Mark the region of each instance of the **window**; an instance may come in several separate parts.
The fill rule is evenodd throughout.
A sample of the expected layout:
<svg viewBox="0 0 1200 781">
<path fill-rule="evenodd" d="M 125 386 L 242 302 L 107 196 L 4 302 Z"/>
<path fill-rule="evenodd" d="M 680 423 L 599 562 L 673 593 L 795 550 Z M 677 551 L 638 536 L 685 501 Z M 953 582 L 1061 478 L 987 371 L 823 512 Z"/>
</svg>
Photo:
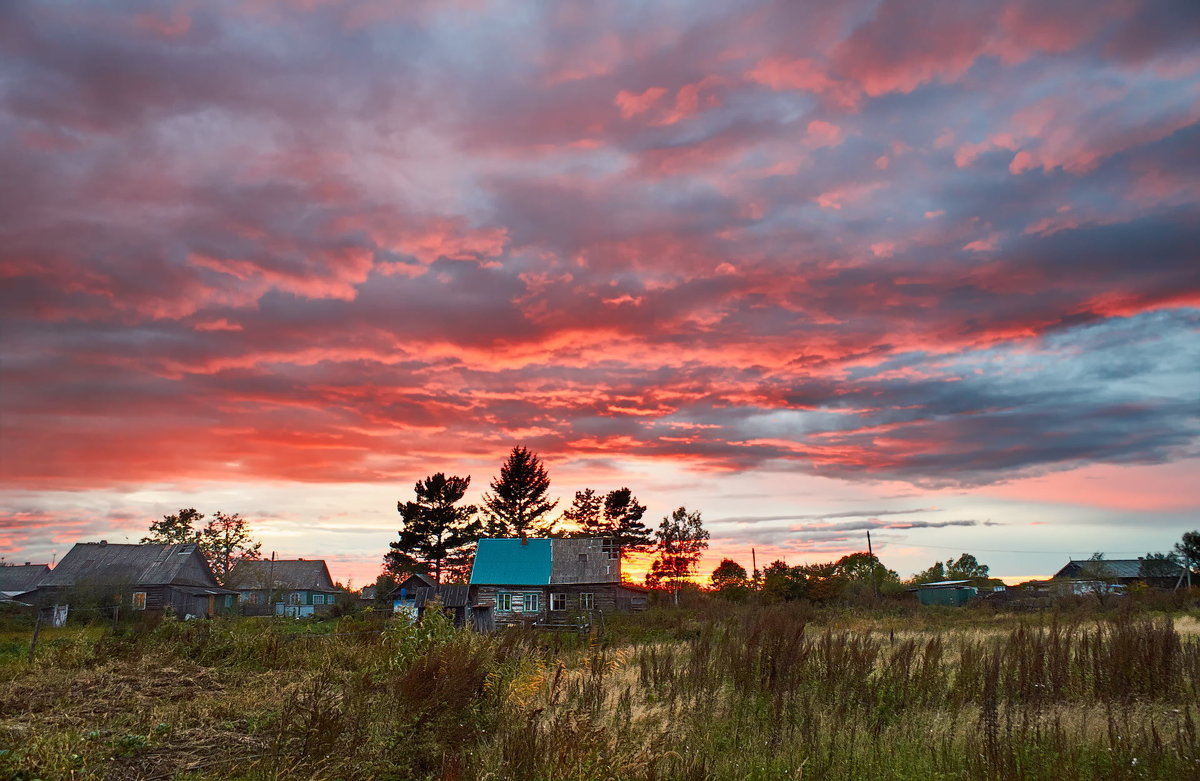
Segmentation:
<svg viewBox="0 0 1200 781">
<path fill-rule="evenodd" d="M 321 605 L 325 604 L 325 594 L 314 594 L 312 600 L 312 604 L 317 605 Z"/>
<path fill-rule="evenodd" d="M 524 596 L 524 610 L 527 612 L 540 612 L 540 593 L 526 593 Z"/>
<path fill-rule="evenodd" d="M 578 553 L 578 560 L 581 564 L 587 562 L 588 558 L 587 553 Z"/>
<path fill-rule="evenodd" d="M 580 608 L 583 610 L 594 610 L 594 593 L 580 593 Z"/>
<path fill-rule="evenodd" d="M 288 604 L 293 605 L 299 605 L 303 603 L 303 599 L 304 595 L 303 592 L 292 592 L 288 594 Z"/>
<path fill-rule="evenodd" d="M 146 592 L 133 592 L 132 597 L 132 606 L 134 610 L 146 610 Z"/>
<path fill-rule="evenodd" d="M 567 606 L 566 598 L 566 594 L 562 593 L 552 593 L 550 596 L 550 610 L 555 611 L 559 611 L 566 610 Z"/>
<path fill-rule="evenodd" d="M 497 594 L 496 603 L 496 607 L 497 611 L 503 611 L 508 612 L 512 611 L 512 593 L 502 592 Z"/>
<path fill-rule="evenodd" d="M 256 591 L 243 591 L 241 594 L 241 598 L 244 603 L 252 605 L 257 605 L 262 601 L 260 593 Z"/>
<path fill-rule="evenodd" d="M 602 551 L 606 554 L 609 560 L 619 560 L 621 555 L 621 549 L 616 539 L 612 538 L 604 538 L 601 543 L 602 547 Z"/>
</svg>

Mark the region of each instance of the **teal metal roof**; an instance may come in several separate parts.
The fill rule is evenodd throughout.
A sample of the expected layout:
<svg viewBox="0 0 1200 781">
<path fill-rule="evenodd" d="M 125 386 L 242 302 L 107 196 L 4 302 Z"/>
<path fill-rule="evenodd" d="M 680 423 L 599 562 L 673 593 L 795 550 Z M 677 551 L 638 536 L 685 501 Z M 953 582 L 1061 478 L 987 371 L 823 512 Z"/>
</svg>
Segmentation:
<svg viewBox="0 0 1200 781">
<path fill-rule="evenodd" d="M 518 538 L 480 539 L 478 543 L 470 580 L 470 584 L 501 585 L 549 585 L 551 573 L 551 540 L 542 538 L 522 540 Z"/>
</svg>

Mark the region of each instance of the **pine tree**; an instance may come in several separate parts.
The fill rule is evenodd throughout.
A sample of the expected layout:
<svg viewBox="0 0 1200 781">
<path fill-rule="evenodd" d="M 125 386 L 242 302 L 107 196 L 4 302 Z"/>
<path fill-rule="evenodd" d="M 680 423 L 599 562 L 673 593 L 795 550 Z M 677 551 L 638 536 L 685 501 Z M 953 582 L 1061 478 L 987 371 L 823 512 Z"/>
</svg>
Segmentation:
<svg viewBox="0 0 1200 781">
<path fill-rule="evenodd" d="M 651 548 L 654 542 L 653 533 L 641 520 L 646 510 L 646 506 L 641 504 L 633 497 L 629 488 L 625 487 L 610 492 L 605 498 L 603 516 L 603 536 L 610 536 L 616 539 L 621 548 L 623 556 L 634 551 L 645 551 Z"/>
<path fill-rule="evenodd" d="M 501 467 L 500 475 L 490 483 L 491 493 L 484 496 L 484 509 L 487 519 L 487 532 L 489 536 L 498 537 L 528 536 L 532 534 L 550 534 L 554 522 L 547 517 L 558 503 L 546 498 L 550 483 L 548 475 L 539 457 L 521 445 L 513 448 L 508 458 Z"/>
<path fill-rule="evenodd" d="M 470 483 L 470 477 L 448 476 L 438 473 L 414 484 L 415 501 L 397 503 L 397 509 L 403 519 L 403 528 L 398 532 L 399 539 L 390 543 L 391 551 L 385 555 L 385 570 L 394 577 L 415 572 L 430 573 L 438 583 L 446 574 L 460 576 L 469 571 L 474 544 L 482 535 L 482 525 L 475 518 L 478 509 L 473 505 L 457 506 L 465 495 Z"/>
<path fill-rule="evenodd" d="M 561 520 L 573 524 L 578 528 L 567 531 L 568 536 L 579 537 L 590 537 L 599 536 L 603 527 L 602 508 L 602 499 L 593 489 L 589 488 L 576 492 L 572 505 L 563 514 Z"/>
</svg>

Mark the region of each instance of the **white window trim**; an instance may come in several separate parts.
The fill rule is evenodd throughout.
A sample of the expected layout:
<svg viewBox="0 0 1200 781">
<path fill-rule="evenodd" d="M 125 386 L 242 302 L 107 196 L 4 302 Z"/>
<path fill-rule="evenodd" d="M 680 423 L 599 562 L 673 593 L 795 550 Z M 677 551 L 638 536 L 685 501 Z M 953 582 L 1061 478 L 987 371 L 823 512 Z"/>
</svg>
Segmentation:
<svg viewBox="0 0 1200 781">
<path fill-rule="evenodd" d="M 537 592 L 529 592 L 524 595 L 523 604 L 523 612 L 540 612 L 541 593 Z"/>
<path fill-rule="evenodd" d="M 496 598 L 496 608 L 498 612 L 513 612 L 513 603 L 512 594 L 509 592 L 498 592 Z M 502 603 L 508 602 L 506 606 Z"/>
<path fill-rule="evenodd" d="M 595 594 L 592 592 L 584 592 L 580 594 L 580 610 L 591 610 L 595 609 Z"/>
<path fill-rule="evenodd" d="M 143 591 L 136 591 L 132 593 L 131 602 L 133 610 L 145 610 L 146 608 L 147 592 Z M 141 596 L 141 607 L 138 606 L 138 597 Z"/>
</svg>

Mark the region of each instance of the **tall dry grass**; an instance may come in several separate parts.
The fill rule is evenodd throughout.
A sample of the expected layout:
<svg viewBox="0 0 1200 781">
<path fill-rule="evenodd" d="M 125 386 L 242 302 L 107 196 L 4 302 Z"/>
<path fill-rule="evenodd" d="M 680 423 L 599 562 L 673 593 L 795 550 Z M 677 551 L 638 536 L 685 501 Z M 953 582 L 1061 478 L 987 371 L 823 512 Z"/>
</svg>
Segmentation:
<svg viewBox="0 0 1200 781">
<path fill-rule="evenodd" d="M 32 667 L 6 667 L 0 694 L 0 778 L 423 779 L 775 779 L 780 778 L 987 779 L 1200 778 L 1200 637 L 1180 633 L 1167 615 L 1118 612 L 1099 617 L 1076 613 L 970 624 L 958 613 L 897 625 L 892 616 L 855 613 L 847 620 L 794 605 L 662 612 L 640 624 L 611 622 L 609 634 L 587 638 L 513 631 L 486 637 L 458 631 L 437 615 L 418 626 L 345 620 L 316 635 L 277 621 L 170 622 L 47 647 Z"/>
</svg>

